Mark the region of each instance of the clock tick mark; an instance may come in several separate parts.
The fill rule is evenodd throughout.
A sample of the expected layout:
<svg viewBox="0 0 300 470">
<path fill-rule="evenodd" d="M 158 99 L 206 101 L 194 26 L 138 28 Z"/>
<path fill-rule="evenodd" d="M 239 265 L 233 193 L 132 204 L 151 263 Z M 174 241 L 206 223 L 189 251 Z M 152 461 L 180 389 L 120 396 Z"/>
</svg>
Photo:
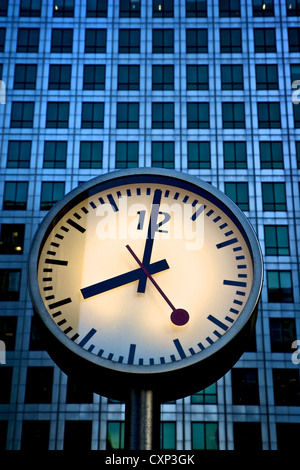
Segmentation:
<svg viewBox="0 0 300 470">
<path fill-rule="evenodd" d="M 86 229 L 76 222 L 71 219 L 68 219 L 67 222 L 68 224 L 80 232 L 83 233 L 87 230 Z"/>
<path fill-rule="evenodd" d="M 79 346 L 84 347 L 87 342 L 94 336 L 97 331 L 96 329 L 92 328 L 91 329 L 82 339 L 79 343 Z"/>
<path fill-rule="evenodd" d="M 51 310 L 53 310 L 54 309 L 62 306 L 72 302 L 71 298 L 67 298 L 63 299 L 54 303 L 48 305 Z"/>
<path fill-rule="evenodd" d="M 68 265 L 68 261 L 63 260 L 55 259 L 46 258 L 45 260 L 45 264 L 51 264 L 63 266 L 67 266 Z"/>
<path fill-rule="evenodd" d="M 237 238 L 234 238 L 227 240 L 223 242 L 217 244 L 216 247 L 219 249 L 226 247 L 237 242 L 238 242 Z"/>
</svg>

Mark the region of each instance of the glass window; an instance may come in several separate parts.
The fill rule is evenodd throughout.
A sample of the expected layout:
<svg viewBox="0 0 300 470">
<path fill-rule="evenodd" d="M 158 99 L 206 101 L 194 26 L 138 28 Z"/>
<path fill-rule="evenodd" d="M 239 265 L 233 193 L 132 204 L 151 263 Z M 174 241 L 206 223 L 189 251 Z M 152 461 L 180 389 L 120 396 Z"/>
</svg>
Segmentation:
<svg viewBox="0 0 300 470">
<path fill-rule="evenodd" d="M 191 141 L 187 143 L 188 147 L 188 169 L 199 169 L 197 168 L 206 169 L 211 169 L 210 142 L 194 141 L 196 142 Z"/>
<path fill-rule="evenodd" d="M 2 451 L 6 449 L 7 432 L 8 426 L 8 420 L 6 420 L 2 419 L 1 421 L 0 419 L 0 451 Z"/>
<path fill-rule="evenodd" d="M 69 112 L 69 103 L 65 102 L 48 102 L 47 105 L 46 128 L 68 128 Z"/>
<path fill-rule="evenodd" d="M 8 0 L 1 0 L 0 7 L 0 16 L 7 16 Z"/>
<path fill-rule="evenodd" d="M 288 28 L 288 32 L 289 48 L 289 52 L 292 53 L 296 52 L 300 52 L 300 28 Z"/>
<path fill-rule="evenodd" d="M 31 319 L 30 341 L 29 344 L 29 350 L 36 351 L 41 351 L 45 350 L 45 346 L 43 341 L 41 339 L 37 325 L 36 321 L 36 317 L 32 316 Z"/>
<path fill-rule="evenodd" d="M 256 17 L 261 17 L 274 16 L 274 0 L 253 0 L 253 16 Z"/>
<path fill-rule="evenodd" d="M 49 74 L 49 82 L 48 89 L 51 90 L 70 90 L 71 76 L 71 70 L 72 66 L 70 65 L 50 65 Z"/>
<path fill-rule="evenodd" d="M 86 16 L 89 17 L 107 17 L 107 0 L 87 0 L 86 11 Z"/>
<path fill-rule="evenodd" d="M 189 53 L 207 53 L 208 51 L 208 34 L 207 29 L 187 29 L 186 32 L 186 52 Z"/>
<path fill-rule="evenodd" d="M 51 403 L 52 397 L 53 373 L 53 367 L 28 366 L 27 371 L 27 375 L 25 395 L 25 403 Z"/>
<path fill-rule="evenodd" d="M 208 66 L 206 65 L 188 65 L 186 66 L 187 78 L 187 90 L 208 90 L 209 88 Z"/>
<path fill-rule="evenodd" d="M 172 29 L 153 29 L 152 34 L 152 52 L 155 53 L 173 53 L 174 51 L 174 30 Z"/>
<path fill-rule="evenodd" d="M 41 0 L 21 0 L 20 5 L 20 11 L 19 16 L 22 17 L 40 17 L 41 15 Z"/>
<path fill-rule="evenodd" d="M 271 128 L 281 128 L 280 102 L 261 102 L 257 103 L 258 117 L 258 124 L 259 128 L 264 128 L 262 129 Z"/>
<path fill-rule="evenodd" d="M 297 339 L 296 334 L 295 318 L 270 318 L 270 330 L 271 352 L 282 352 L 291 353 L 292 347 L 292 343 Z"/>
<path fill-rule="evenodd" d="M 283 423 L 278 422 L 276 423 L 277 445 L 277 450 L 284 451 L 288 450 L 292 452 L 298 447 L 299 443 L 300 423 L 296 423 L 290 422 Z M 287 1 L 290 3 L 290 0 Z"/>
<path fill-rule="evenodd" d="M 39 46 L 39 36 L 40 30 L 37 28 L 19 28 L 18 30 L 17 47 L 17 52 L 33 53 L 38 52 Z"/>
<path fill-rule="evenodd" d="M 55 204 L 64 196 L 65 187 L 65 183 L 63 182 L 50 182 L 46 181 L 48 182 L 42 182 L 41 194 L 40 209 L 41 210 L 50 210 L 53 206 Z"/>
<path fill-rule="evenodd" d="M 249 209 L 248 183 L 246 182 L 235 183 L 227 182 L 229 183 L 225 183 L 225 194 L 229 197 L 237 204 L 240 209 L 244 211 L 248 211 Z"/>
<path fill-rule="evenodd" d="M 255 28 L 254 31 L 254 39 L 255 53 L 269 53 L 276 52 L 276 40 L 275 29 L 273 28 Z"/>
<path fill-rule="evenodd" d="M 34 108 L 34 102 L 16 102 L 12 102 L 11 117 L 10 128 L 33 128 Z"/>
<path fill-rule="evenodd" d="M 152 68 L 152 90 L 174 90 L 174 66 L 172 65 L 153 65 Z"/>
<path fill-rule="evenodd" d="M 249 451 L 249 442 L 251 442 L 251 451 L 262 451 L 262 446 L 261 423 L 259 422 L 233 422 L 234 440 L 234 448 L 236 451 L 245 452 Z"/>
<path fill-rule="evenodd" d="M 139 103 L 118 102 L 117 105 L 117 128 L 122 129 L 139 128 Z"/>
<path fill-rule="evenodd" d="M 298 369 L 286 369 L 273 369 L 273 380 L 274 400 L 276 406 L 300 406 L 300 394 L 299 373 Z"/>
<path fill-rule="evenodd" d="M 85 34 L 85 53 L 105 53 L 106 51 L 106 42 L 107 30 L 105 29 L 86 29 Z"/>
<path fill-rule="evenodd" d="M 24 237 L 25 229 L 25 224 L 10 224 L 2 223 L 0 229 L 1 227 L 0 242 L 0 254 L 23 254 Z"/>
<path fill-rule="evenodd" d="M 140 66 L 138 65 L 119 65 L 118 68 L 118 90 L 139 90 L 140 74 Z"/>
<path fill-rule="evenodd" d="M 241 53 L 242 51 L 242 38 L 241 29 L 237 28 L 231 29 L 220 29 L 220 52 L 223 53 Z"/>
<path fill-rule="evenodd" d="M 64 441 L 64 450 L 71 451 L 75 449 L 79 449 L 85 451 L 91 450 L 92 426 L 92 421 L 82 420 L 65 420 Z"/>
<path fill-rule="evenodd" d="M 8 147 L 7 162 L 7 168 L 30 168 L 31 148 L 31 141 L 9 141 Z"/>
<path fill-rule="evenodd" d="M 280 169 L 284 168 L 283 155 L 282 142 L 259 142 L 260 150 L 260 161 L 261 169 Z"/>
<path fill-rule="evenodd" d="M 292 303 L 293 301 L 293 295 L 292 280 L 291 271 L 268 270 L 267 273 L 268 300 L 269 302 Z"/>
<path fill-rule="evenodd" d="M 37 66 L 35 65 L 29 65 L 17 64 L 15 66 L 14 85 L 14 89 L 34 89 L 36 88 L 36 84 Z"/>
<path fill-rule="evenodd" d="M 104 103 L 88 102 L 82 102 L 82 111 L 81 128 L 90 128 L 99 129 L 104 127 Z"/>
<path fill-rule="evenodd" d="M 291 64 L 290 67 L 291 81 L 292 83 L 297 80 L 300 80 L 300 64 Z"/>
<path fill-rule="evenodd" d="M 300 141 L 297 141 L 295 144 L 296 148 L 296 152 L 297 164 L 297 168 L 300 169 Z"/>
<path fill-rule="evenodd" d="M 295 105 L 293 106 L 294 116 L 294 127 L 296 128 L 300 128 L 300 107 L 299 105 Z"/>
<path fill-rule="evenodd" d="M 3 316 L 5 317 L 0 317 L 0 340 L 4 342 L 6 351 L 13 351 L 15 348 L 16 331 L 17 327 L 17 316 Z"/>
<path fill-rule="evenodd" d="M 0 28 L 0 52 L 4 52 L 5 47 L 5 43 L 6 29 L 4 28 Z"/>
<path fill-rule="evenodd" d="M 258 376 L 257 369 L 251 368 L 234 368 L 231 370 L 232 388 L 232 401 L 234 405 L 259 405 L 259 397 Z"/>
<path fill-rule="evenodd" d="M 0 301 L 19 301 L 19 296 L 21 276 L 21 269 L 0 269 Z"/>
<path fill-rule="evenodd" d="M 117 141 L 116 144 L 116 165 L 115 163 L 116 168 L 127 168 L 138 167 L 138 162 L 139 142 L 125 142 Z"/>
<path fill-rule="evenodd" d="M 7 365 L 6 365 L 0 368 L 0 381 L 1 385 L 0 390 L 0 404 L 6 404 L 10 403 L 11 386 L 12 382 L 13 367 L 11 367 Z"/>
<path fill-rule="evenodd" d="M 187 129 L 193 129 L 191 128 L 197 129 L 210 128 L 209 109 L 209 103 L 203 102 L 205 103 L 195 102 L 197 103 L 187 103 Z"/>
<path fill-rule="evenodd" d="M 256 65 L 256 89 L 259 90 L 277 90 L 278 88 L 278 74 L 277 65 L 270 65 L 264 64 L 262 65 Z"/>
<path fill-rule="evenodd" d="M 152 129 L 174 129 L 174 103 L 158 102 L 160 103 L 152 103 Z"/>
<path fill-rule="evenodd" d="M 80 159 L 79 168 L 83 169 L 90 168 L 102 168 L 103 148 L 103 142 L 87 141 L 82 141 L 80 144 Z"/>
<path fill-rule="evenodd" d="M 51 53 L 72 53 L 73 39 L 73 29 L 61 28 L 53 28 L 52 30 L 51 45 Z"/>
<path fill-rule="evenodd" d="M 287 16 L 300 16 L 300 0 L 288 0 L 286 1 L 287 5 Z"/>
<path fill-rule="evenodd" d="M 192 428 L 192 449 L 197 450 L 218 450 L 218 423 L 212 422 L 191 422 Z"/>
<path fill-rule="evenodd" d="M 240 0 L 219 0 L 219 16 L 222 17 L 240 17 Z"/>
<path fill-rule="evenodd" d="M 66 399 L 66 403 L 92 403 L 93 401 L 93 392 L 90 391 L 86 389 L 82 382 L 76 380 L 69 377 L 68 376 L 67 388 Z"/>
<path fill-rule="evenodd" d="M 107 424 L 107 439 L 106 448 L 107 450 L 114 449 L 124 449 L 124 439 L 125 423 L 120 421 L 108 421 Z"/>
<path fill-rule="evenodd" d="M 223 128 L 225 129 L 232 128 L 230 129 L 239 128 L 245 128 L 245 116 L 244 103 L 234 102 L 223 102 L 222 106 Z"/>
<path fill-rule="evenodd" d="M 186 17 L 206 17 L 207 15 L 207 0 L 186 0 Z"/>
<path fill-rule="evenodd" d="M 217 383 L 214 383 L 208 387 L 203 390 L 198 392 L 195 394 L 191 395 L 191 403 L 194 404 L 217 404 Z"/>
<path fill-rule="evenodd" d="M 278 256 L 284 255 L 282 256 L 290 255 L 288 225 L 264 225 L 265 245 L 265 255 Z"/>
<path fill-rule="evenodd" d="M 247 169 L 247 157 L 246 142 L 233 142 L 223 142 L 224 160 L 224 169 Z"/>
<path fill-rule="evenodd" d="M 140 17 L 140 0 L 120 0 L 120 5 L 119 16 L 122 17 Z"/>
<path fill-rule="evenodd" d="M 286 204 L 285 183 L 262 183 L 262 188 L 263 210 L 266 211 L 286 211 Z"/>
<path fill-rule="evenodd" d="M 152 142 L 152 167 L 174 168 L 174 142 Z"/>
<path fill-rule="evenodd" d="M 3 210 L 26 210 L 27 206 L 28 182 L 23 182 L 7 181 L 5 184 L 3 204 Z"/>
<path fill-rule="evenodd" d="M 33 451 L 37 449 L 44 450 L 48 450 L 49 441 L 50 425 L 50 421 L 36 419 L 34 420 L 23 420 L 22 427 L 21 446 L 21 450 L 29 450 Z"/>
<path fill-rule="evenodd" d="M 244 89 L 243 80 L 243 66 L 241 65 L 221 65 L 221 76 L 222 90 L 242 90 Z"/>
<path fill-rule="evenodd" d="M 169 17 L 173 17 L 174 13 L 174 0 L 152 0 L 153 2 L 153 18 Z"/>
<path fill-rule="evenodd" d="M 74 17 L 74 1 L 76 0 L 54 0 L 53 11 L 53 17 Z"/>
<path fill-rule="evenodd" d="M 105 65 L 84 65 L 84 69 L 83 88 L 85 90 L 104 90 L 105 88 Z"/>
<path fill-rule="evenodd" d="M 163 450 L 172 449 L 176 449 L 176 422 L 172 422 L 164 421 L 160 423 L 160 448 Z"/>
<path fill-rule="evenodd" d="M 138 29 L 120 29 L 119 32 L 119 53 L 139 53 L 140 51 L 140 30 Z"/>
<path fill-rule="evenodd" d="M 67 141 L 45 141 L 44 148 L 44 157 L 43 168 L 66 168 L 67 148 Z"/>
</svg>

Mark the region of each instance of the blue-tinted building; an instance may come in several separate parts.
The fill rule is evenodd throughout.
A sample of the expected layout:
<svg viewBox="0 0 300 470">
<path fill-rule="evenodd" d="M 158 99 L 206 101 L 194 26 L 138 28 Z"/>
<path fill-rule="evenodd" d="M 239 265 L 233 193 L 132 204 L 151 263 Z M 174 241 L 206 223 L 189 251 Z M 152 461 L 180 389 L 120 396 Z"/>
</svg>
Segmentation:
<svg viewBox="0 0 300 470">
<path fill-rule="evenodd" d="M 84 449 L 122 448 L 124 440 L 124 405 L 92 393 L 70 380 L 57 368 L 44 350 L 36 330 L 26 280 L 26 261 L 31 240 L 41 220 L 56 201 L 80 183 L 100 174 L 126 167 L 158 167 L 173 168 L 198 176 L 214 185 L 231 197 L 250 219 L 260 239 L 265 262 L 265 278 L 256 330 L 256 337 L 235 367 L 215 384 L 196 395 L 161 405 L 161 448 L 166 449 L 210 449 L 231 450 L 244 448 L 273 450 L 293 447 L 300 429 L 300 389 L 298 356 L 291 344 L 300 337 L 299 281 L 300 219 L 300 94 L 297 90 L 300 71 L 300 0 L 113 0 L 0 0 L 0 124 L 1 128 L 0 227 L 0 337 L 1 342 L 0 372 L 0 449 L 14 450 L 35 447 L 61 450 L 77 445 Z M 85 437 L 76 444 L 78 435 Z"/>
</svg>

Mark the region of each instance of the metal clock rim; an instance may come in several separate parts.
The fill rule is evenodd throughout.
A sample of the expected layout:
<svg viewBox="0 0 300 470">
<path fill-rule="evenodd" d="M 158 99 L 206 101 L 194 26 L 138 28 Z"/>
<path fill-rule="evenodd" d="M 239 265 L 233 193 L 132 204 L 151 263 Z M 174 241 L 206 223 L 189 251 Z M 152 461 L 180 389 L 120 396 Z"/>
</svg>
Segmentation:
<svg viewBox="0 0 300 470">
<path fill-rule="evenodd" d="M 174 170 L 147 168 L 135 168 L 110 172 L 93 178 L 72 190 L 59 201 L 49 212 L 38 227 L 32 242 L 27 265 L 28 289 L 35 311 L 51 334 L 58 340 L 61 345 L 83 360 L 112 371 L 133 374 L 144 374 L 148 375 L 173 371 L 199 363 L 212 356 L 230 342 L 245 326 L 257 306 L 262 287 L 263 277 L 263 264 L 261 250 L 254 230 L 250 222 L 234 202 L 218 189 L 198 177 Z M 37 278 L 37 272 L 40 250 L 48 230 L 54 220 L 64 209 L 69 210 L 68 206 L 76 198 L 89 189 L 107 181 L 116 180 L 116 187 L 121 182 L 122 178 L 130 176 L 138 176 L 141 175 L 161 176 L 189 183 L 211 194 L 229 209 L 241 224 L 249 242 L 253 259 L 253 282 L 246 305 L 236 321 L 226 333 L 214 343 L 200 353 L 177 361 L 164 364 L 150 365 L 139 365 L 118 363 L 107 359 L 96 356 L 82 348 L 65 335 L 51 318 L 45 306 L 40 293 Z"/>
</svg>

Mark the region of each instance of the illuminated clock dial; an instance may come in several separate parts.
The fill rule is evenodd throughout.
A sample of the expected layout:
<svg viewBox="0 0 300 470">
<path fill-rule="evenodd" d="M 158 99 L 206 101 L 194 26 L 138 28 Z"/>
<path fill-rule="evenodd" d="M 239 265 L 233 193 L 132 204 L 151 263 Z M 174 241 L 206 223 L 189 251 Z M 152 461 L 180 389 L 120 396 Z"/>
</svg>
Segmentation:
<svg viewBox="0 0 300 470">
<path fill-rule="evenodd" d="M 246 323 L 243 314 L 249 316 L 256 306 L 261 285 L 261 276 L 255 283 L 255 268 L 261 272 L 260 256 L 256 257 L 256 266 L 254 262 L 253 244 L 257 243 L 253 231 L 241 212 L 224 195 L 199 180 L 179 177 L 177 172 L 118 172 L 105 178 L 93 180 L 71 193 L 52 210 L 40 230 L 39 247 L 36 263 L 36 280 L 38 287 L 39 304 L 43 307 L 42 317 L 48 316 L 47 323 L 55 334 L 58 328 L 66 346 L 80 354 L 79 350 L 84 350 L 84 357 L 101 366 L 127 372 L 147 374 L 156 371 L 162 372 L 198 362 L 216 349 L 216 344 L 226 344 L 237 333 L 230 333 Z"/>
</svg>

